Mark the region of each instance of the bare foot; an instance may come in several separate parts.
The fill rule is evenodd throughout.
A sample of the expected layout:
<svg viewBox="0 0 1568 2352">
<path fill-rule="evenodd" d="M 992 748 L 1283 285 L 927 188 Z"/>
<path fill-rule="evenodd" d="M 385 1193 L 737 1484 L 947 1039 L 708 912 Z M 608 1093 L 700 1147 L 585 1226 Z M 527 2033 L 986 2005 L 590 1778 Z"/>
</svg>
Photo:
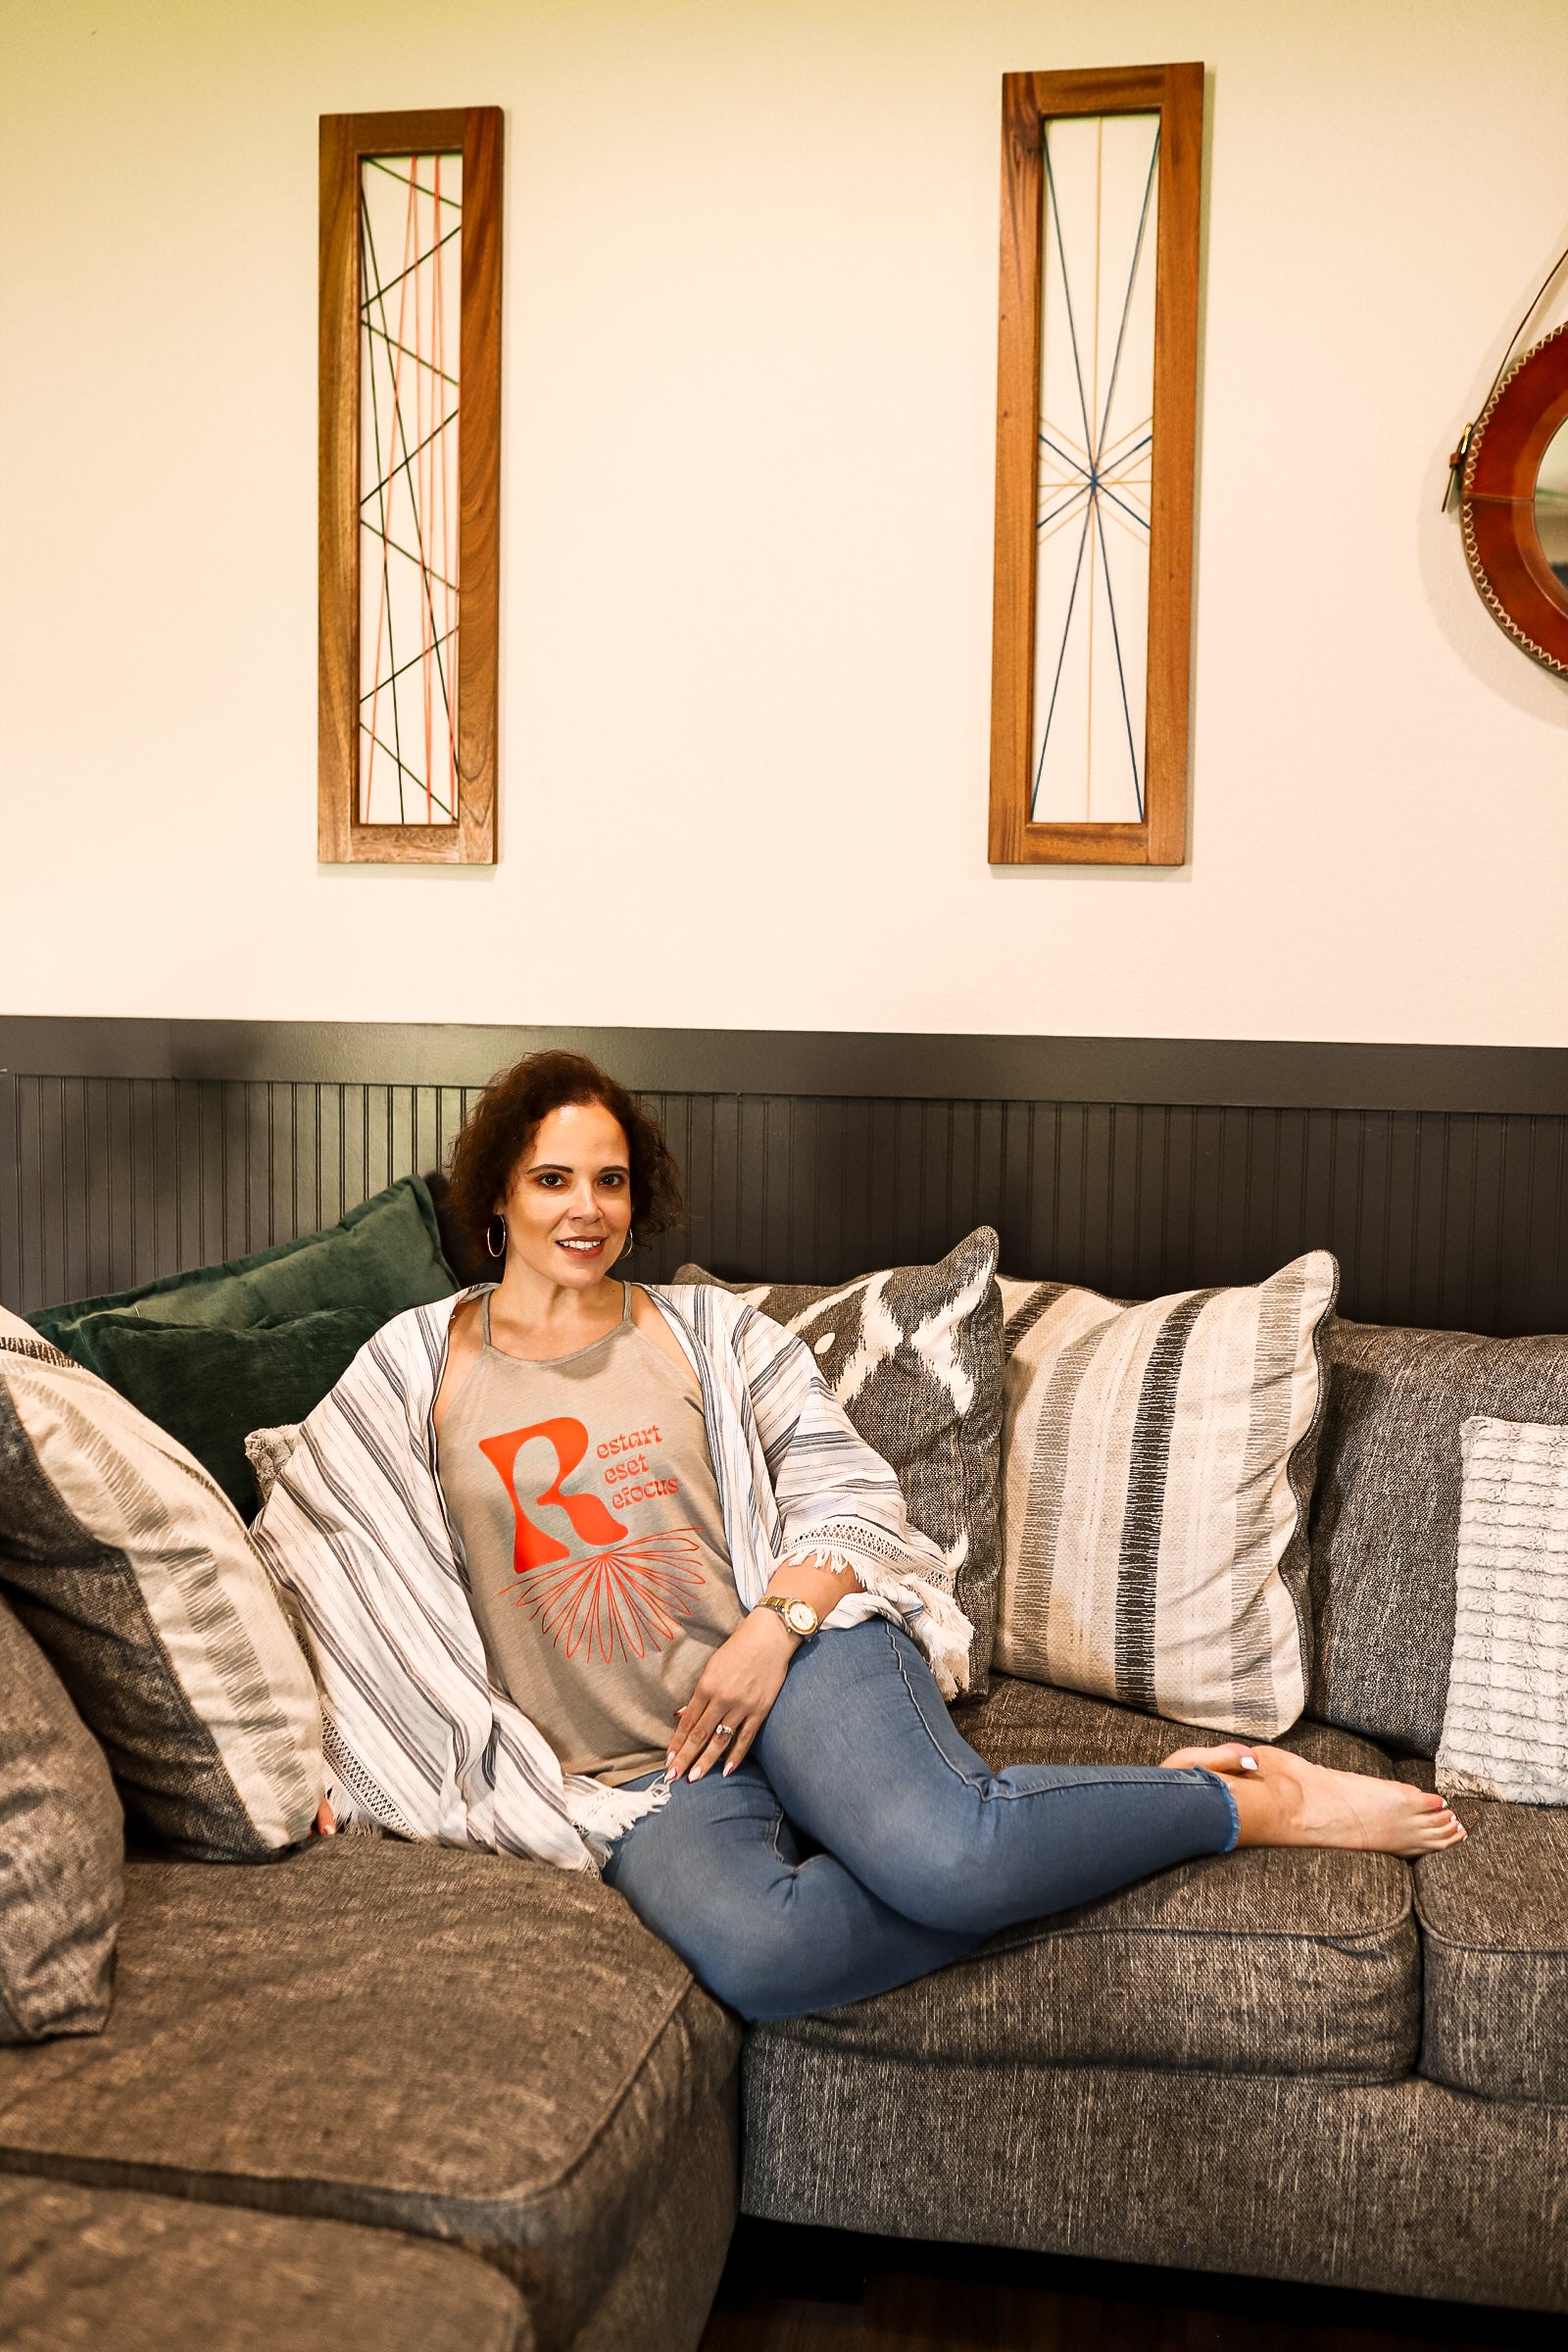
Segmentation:
<svg viewBox="0 0 1568 2352">
<path fill-rule="evenodd" d="M 1201 1767 L 1222 1774 L 1230 1784 L 1241 1820 L 1240 1845 L 1315 1846 L 1389 1853 L 1411 1858 L 1458 1843 L 1467 1834 L 1443 1797 L 1398 1782 L 1322 1767 L 1273 1746 L 1232 1742 L 1217 1746 L 1181 1748 L 1161 1761 L 1172 1770 Z"/>
</svg>

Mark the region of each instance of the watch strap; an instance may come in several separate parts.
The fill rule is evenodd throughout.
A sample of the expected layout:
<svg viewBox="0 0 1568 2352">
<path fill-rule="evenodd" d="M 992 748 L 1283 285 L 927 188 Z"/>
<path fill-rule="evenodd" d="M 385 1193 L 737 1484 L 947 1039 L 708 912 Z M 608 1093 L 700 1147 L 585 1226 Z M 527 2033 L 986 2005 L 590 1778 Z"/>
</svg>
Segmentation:
<svg viewBox="0 0 1568 2352">
<path fill-rule="evenodd" d="M 810 1605 L 793 1596 L 769 1594 L 763 1596 L 760 1605 L 778 1614 L 790 1632 L 799 1640 L 807 1639 L 820 1629 L 820 1618 Z M 789 1611 L 793 1608 L 805 1609 L 813 1620 L 808 1630 L 791 1623 Z"/>
</svg>

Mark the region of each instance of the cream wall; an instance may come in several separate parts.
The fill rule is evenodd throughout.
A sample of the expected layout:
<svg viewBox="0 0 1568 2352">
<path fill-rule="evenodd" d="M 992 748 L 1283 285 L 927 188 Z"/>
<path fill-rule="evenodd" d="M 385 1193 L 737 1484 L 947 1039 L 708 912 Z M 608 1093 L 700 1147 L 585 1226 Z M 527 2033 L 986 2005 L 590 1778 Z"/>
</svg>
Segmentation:
<svg viewBox="0 0 1568 2352">
<path fill-rule="evenodd" d="M 1440 501 L 1446 454 L 1567 227 L 1568 49 L 1557 0 L 506 0 L 0 1 L 5 157 L 0 927 L 8 1011 L 1568 1043 L 1568 692 L 1513 650 L 1484 614 Z M 1005 70 L 1189 58 L 1211 68 L 1191 863 L 1179 871 L 989 870 L 985 851 L 1000 74 Z M 314 859 L 316 121 L 320 112 L 471 101 L 507 108 L 502 863 L 494 873 L 318 868 Z"/>
</svg>

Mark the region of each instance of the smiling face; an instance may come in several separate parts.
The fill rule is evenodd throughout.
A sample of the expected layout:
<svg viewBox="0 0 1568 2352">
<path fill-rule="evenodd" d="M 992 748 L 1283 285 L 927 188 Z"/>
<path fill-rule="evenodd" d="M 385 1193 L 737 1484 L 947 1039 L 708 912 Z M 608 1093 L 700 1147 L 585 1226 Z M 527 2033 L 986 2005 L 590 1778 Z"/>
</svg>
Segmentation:
<svg viewBox="0 0 1568 2352">
<path fill-rule="evenodd" d="M 554 1285 L 586 1291 L 603 1278 L 622 1252 L 632 1217 L 628 1141 L 618 1121 L 601 1103 L 567 1104 L 547 1114 L 514 1169 L 501 1206 L 508 1227 L 507 1273 L 524 1267 Z"/>
</svg>

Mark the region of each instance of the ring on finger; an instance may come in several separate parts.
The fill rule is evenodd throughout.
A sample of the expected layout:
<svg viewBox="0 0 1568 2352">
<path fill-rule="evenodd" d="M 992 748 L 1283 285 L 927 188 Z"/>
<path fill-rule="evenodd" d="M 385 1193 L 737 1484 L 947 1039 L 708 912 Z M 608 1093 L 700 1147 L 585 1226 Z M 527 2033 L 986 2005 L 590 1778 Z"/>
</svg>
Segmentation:
<svg viewBox="0 0 1568 2352">
<path fill-rule="evenodd" d="M 734 1729 L 723 1722 L 716 1725 L 712 1736 L 715 1740 L 727 1740 L 734 1737 Z"/>
</svg>

